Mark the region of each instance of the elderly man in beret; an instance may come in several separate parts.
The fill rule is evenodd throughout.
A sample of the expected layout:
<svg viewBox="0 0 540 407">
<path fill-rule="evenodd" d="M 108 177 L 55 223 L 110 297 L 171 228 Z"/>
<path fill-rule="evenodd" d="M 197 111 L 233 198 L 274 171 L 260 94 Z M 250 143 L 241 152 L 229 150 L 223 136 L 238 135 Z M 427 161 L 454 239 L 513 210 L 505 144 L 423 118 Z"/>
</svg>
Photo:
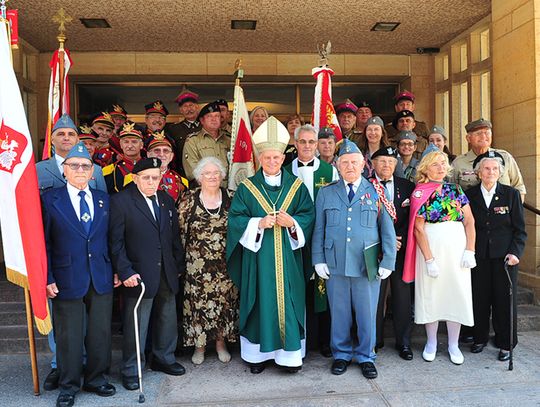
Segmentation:
<svg viewBox="0 0 540 407">
<path fill-rule="evenodd" d="M 465 129 L 467 133 L 466 138 L 470 146 L 470 150 L 466 153 L 458 156 L 452 163 L 453 171 L 452 178 L 452 182 L 458 183 L 465 191 L 473 186 L 480 184 L 473 168 L 473 164 L 476 157 L 489 151 L 496 151 L 502 156 L 505 163 L 504 170 L 500 177 L 499 181 L 501 184 L 510 186 L 517 189 L 520 193 L 523 200 L 525 196 L 526 190 L 521 172 L 513 156 L 505 150 L 492 148 L 492 123 L 488 120 L 482 118 L 471 122 L 466 125 Z"/>
<path fill-rule="evenodd" d="M 221 127 L 221 112 L 220 107 L 217 103 L 213 102 L 204 106 L 199 113 L 198 119 L 201 123 L 202 129 L 198 132 L 191 134 L 185 142 L 183 153 L 183 167 L 187 178 L 190 182 L 194 181 L 193 170 L 202 157 L 213 156 L 219 159 L 222 163 L 224 168 L 228 169 L 228 160 L 227 156 L 230 149 L 231 138 Z M 228 184 L 223 180 L 224 186 Z"/>
<path fill-rule="evenodd" d="M 106 193 L 89 187 L 94 165 L 86 148 L 80 141 L 69 152 L 62 163 L 67 184 L 60 188 L 52 189 L 42 194 L 43 219 L 48 258 L 47 296 L 52 299 L 52 306 L 60 390 L 56 406 L 68 407 L 74 405 L 75 395 L 80 389 L 80 379 L 84 370 L 84 383 L 83 390 L 103 396 L 113 396 L 116 391 L 114 386 L 108 383 L 105 374 L 110 365 L 111 353 L 111 331 L 113 274 L 107 246 L 109 215 L 109 198 Z M 86 367 L 83 368 L 83 342 L 86 346 Z M 114 283 L 119 283 L 116 275 Z"/>
<path fill-rule="evenodd" d="M 353 358 L 359 363 L 363 374 L 367 379 L 375 379 L 378 374 L 374 363 L 376 356 L 374 349 L 376 342 L 376 316 L 380 285 L 380 279 L 388 278 L 394 269 L 396 257 L 396 237 L 392 217 L 396 215 L 392 203 L 387 200 L 384 192 L 378 192 L 373 184 L 362 176 L 364 161 L 363 155 L 355 144 L 345 139 L 340 148 L 337 166 L 341 179 L 320 189 L 316 201 L 316 221 L 312 239 L 312 262 L 319 277 L 325 279 L 331 315 L 331 348 L 334 359 L 331 369 L 332 374 L 340 375 L 346 372 L 348 366 Z M 353 316 L 355 316 L 357 328 L 357 338 L 353 339 L 351 335 Z"/>
<path fill-rule="evenodd" d="M 342 132 L 343 138 L 349 138 L 353 131 L 356 125 L 356 115 L 358 108 L 351 100 L 347 99 L 346 101 L 335 106 L 336 115 Z"/>
<path fill-rule="evenodd" d="M 153 321 L 151 350 L 153 356 L 150 369 L 172 375 L 183 375 L 185 371 L 184 367 L 176 362 L 174 352 L 176 348 L 178 335 L 176 324 L 177 320 L 175 296 L 179 290 L 178 275 L 184 271 L 183 260 L 184 254 L 179 235 L 178 216 L 174 201 L 166 192 L 158 190 L 161 178 L 161 161 L 157 158 L 144 158 L 137 162 L 132 171 L 133 182 L 127 188 L 111 197 L 109 232 L 109 244 L 112 263 L 124 286 L 125 302 L 124 301 L 123 352 L 121 372 L 123 386 L 128 390 L 135 390 L 139 388 L 137 373 L 137 359 L 134 330 L 133 311 L 140 292 L 139 281 L 143 281 L 147 288 L 138 310 L 140 343 L 145 345 L 151 312 Z M 144 349 L 140 349 L 140 355 L 143 365 L 145 360 Z"/>
<path fill-rule="evenodd" d="M 178 105 L 179 112 L 183 119 L 182 121 L 167 125 L 165 129 L 175 142 L 175 163 L 176 169 L 180 174 L 185 175 L 182 163 L 183 150 L 186 139 L 192 133 L 200 131 L 202 127 L 198 120 L 199 108 L 199 95 L 184 87 L 175 100 Z"/>
</svg>

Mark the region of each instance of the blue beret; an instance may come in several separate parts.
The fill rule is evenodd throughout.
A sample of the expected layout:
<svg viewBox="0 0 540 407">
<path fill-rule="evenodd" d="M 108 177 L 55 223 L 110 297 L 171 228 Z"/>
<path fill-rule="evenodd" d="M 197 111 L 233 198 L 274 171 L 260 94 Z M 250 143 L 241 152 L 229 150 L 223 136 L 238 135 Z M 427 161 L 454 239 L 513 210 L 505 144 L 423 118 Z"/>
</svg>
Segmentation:
<svg viewBox="0 0 540 407">
<path fill-rule="evenodd" d="M 340 147 L 339 151 L 338 156 L 341 156 L 345 154 L 357 153 L 361 153 L 357 145 L 353 142 L 347 139 L 344 139 Z"/>
<path fill-rule="evenodd" d="M 81 141 L 71 148 L 71 149 L 64 159 L 64 162 L 68 160 L 70 158 L 82 158 L 87 159 L 90 161 L 92 161 L 91 157 L 88 151 L 85 146 Z"/>
<path fill-rule="evenodd" d="M 428 154 L 434 152 L 441 152 L 441 151 L 435 144 L 431 143 L 426 147 L 426 148 L 422 154 L 421 157 L 421 159 L 425 157 Z"/>
<path fill-rule="evenodd" d="M 78 133 L 78 129 L 71 118 L 68 114 L 63 114 L 57 121 L 54 125 L 52 132 L 62 128 L 67 128 L 72 129 L 76 132 Z"/>
</svg>

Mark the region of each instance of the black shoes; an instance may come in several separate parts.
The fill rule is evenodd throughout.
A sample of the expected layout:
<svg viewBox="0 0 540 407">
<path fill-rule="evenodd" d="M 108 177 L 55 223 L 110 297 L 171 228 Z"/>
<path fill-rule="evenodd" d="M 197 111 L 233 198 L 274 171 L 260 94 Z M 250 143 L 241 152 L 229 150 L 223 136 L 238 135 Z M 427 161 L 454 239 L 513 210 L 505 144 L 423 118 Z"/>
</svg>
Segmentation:
<svg viewBox="0 0 540 407">
<path fill-rule="evenodd" d="M 403 359 L 409 361 L 413 359 L 413 353 L 410 347 L 411 346 L 405 345 L 401 346 L 397 346 L 396 348 L 399 352 L 399 356 Z"/>
<path fill-rule="evenodd" d="M 335 375 L 340 375 L 344 374 L 347 370 L 347 366 L 351 363 L 348 361 L 341 359 L 336 359 L 332 364 L 331 369 L 331 373 Z"/>
<path fill-rule="evenodd" d="M 376 353 L 385 346 L 384 341 L 382 341 L 377 343 L 374 350 Z"/>
<path fill-rule="evenodd" d="M 364 363 L 360 363 L 360 365 L 362 372 L 363 376 L 367 379 L 375 379 L 378 375 L 377 371 L 374 364 L 371 362 L 362 362 Z"/>
<path fill-rule="evenodd" d="M 58 388 L 59 376 L 59 370 L 56 368 L 52 368 L 50 372 L 47 376 L 44 382 L 43 386 L 44 390 L 49 391 L 54 390 Z"/>
<path fill-rule="evenodd" d="M 151 370 L 155 371 L 159 371 L 169 375 L 180 376 L 185 374 L 185 368 L 180 364 L 176 362 L 169 365 L 166 365 L 159 362 L 154 358 L 150 365 Z"/>
<path fill-rule="evenodd" d="M 473 343 L 473 344 L 470 349 L 471 353 L 479 353 L 483 351 L 483 350 L 487 345 L 487 343 Z"/>
<path fill-rule="evenodd" d="M 249 363 L 250 368 L 250 372 L 253 374 L 258 374 L 262 373 L 265 369 L 265 364 L 263 363 Z"/>
<path fill-rule="evenodd" d="M 510 358 L 510 353 L 511 352 L 500 349 L 499 351 L 498 358 L 499 361 L 508 361 Z"/>
<path fill-rule="evenodd" d="M 122 379 L 122 384 L 125 389 L 131 391 L 140 389 L 139 388 L 139 384 L 138 377 L 136 376 L 123 376 Z"/>
<path fill-rule="evenodd" d="M 84 385 L 83 388 L 84 391 L 94 393 L 102 397 L 107 397 L 112 396 L 116 393 L 116 389 L 113 385 L 109 383 L 105 383 L 105 384 L 98 386 L 94 386 Z"/>
<path fill-rule="evenodd" d="M 300 372 L 298 371 L 302 370 L 302 366 L 298 366 L 296 367 L 284 367 L 286 372 L 294 374 L 295 373 Z"/>
<path fill-rule="evenodd" d="M 75 397 L 74 395 L 64 394 L 60 394 L 57 399 L 56 406 L 59 407 L 70 407 L 74 405 Z"/>
<path fill-rule="evenodd" d="M 321 345 L 320 350 L 321 355 L 324 357 L 328 358 L 332 357 L 332 354 L 331 349 L 329 345 Z"/>
</svg>

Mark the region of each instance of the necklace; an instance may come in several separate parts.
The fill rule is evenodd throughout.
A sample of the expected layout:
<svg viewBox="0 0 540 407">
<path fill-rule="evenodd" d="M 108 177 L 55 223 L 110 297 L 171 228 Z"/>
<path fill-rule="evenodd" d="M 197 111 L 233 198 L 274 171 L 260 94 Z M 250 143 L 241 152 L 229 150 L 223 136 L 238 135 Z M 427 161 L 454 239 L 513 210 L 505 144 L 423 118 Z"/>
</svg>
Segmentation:
<svg viewBox="0 0 540 407">
<path fill-rule="evenodd" d="M 272 201 L 269 196 L 264 185 L 265 184 L 261 184 L 263 191 L 270 202 L 272 204 L 273 212 L 271 215 L 277 215 L 276 206 L 276 204 L 279 200 L 284 189 L 281 185 L 281 190 L 277 197 L 275 201 Z"/>
<path fill-rule="evenodd" d="M 217 208 L 208 209 L 208 208 L 205 203 L 203 198 L 202 189 L 199 195 L 199 198 L 206 212 L 211 216 L 218 216 L 221 209 L 222 203 L 222 193 L 220 189 L 220 199 L 218 203 L 219 204 Z M 211 211 L 215 211 L 215 213 L 213 212 Z"/>
</svg>

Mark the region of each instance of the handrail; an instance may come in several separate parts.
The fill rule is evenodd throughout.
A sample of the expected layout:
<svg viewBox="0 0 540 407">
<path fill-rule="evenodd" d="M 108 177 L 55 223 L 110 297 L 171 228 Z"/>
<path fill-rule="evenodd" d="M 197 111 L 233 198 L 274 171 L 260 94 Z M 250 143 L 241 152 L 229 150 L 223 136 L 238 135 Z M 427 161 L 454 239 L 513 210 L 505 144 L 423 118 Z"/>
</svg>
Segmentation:
<svg viewBox="0 0 540 407">
<path fill-rule="evenodd" d="M 537 208 L 525 202 L 523 204 L 524 208 L 540 216 L 540 209 Z"/>
</svg>

